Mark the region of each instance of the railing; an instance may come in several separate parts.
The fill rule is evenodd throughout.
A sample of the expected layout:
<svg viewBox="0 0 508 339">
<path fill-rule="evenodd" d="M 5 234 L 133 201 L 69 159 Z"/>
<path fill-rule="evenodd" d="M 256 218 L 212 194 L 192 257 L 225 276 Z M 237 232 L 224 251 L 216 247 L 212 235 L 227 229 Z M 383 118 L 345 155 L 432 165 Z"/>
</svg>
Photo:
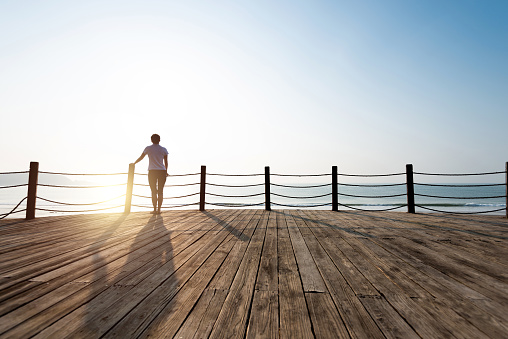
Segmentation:
<svg viewBox="0 0 508 339">
<path fill-rule="evenodd" d="M 248 174 L 228 174 L 206 173 L 206 166 L 202 166 L 199 173 L 169 175 L 170 179 L 174 178 L 180 180 L 177 184 L 166 184 L 165 187 L 182 187 L 199 186 L 199 191 L 176 196 L 164 197 L 164 200 L 175 200 L 199 196 L 199 201 L 188 203 L 175 203 L 170 206 L 163 206 L 163 208 L 176 208 L 198 206 L 201 211 L 205 210 L 207 204 L 220 207 L 255 207 L 264 205 L 266 210 L 271 210 L 272 206 L 295 208 L 312 208 L 330 206 L 333 211 L 339 211 L 339 206 L 352 210 L 369 211 L 373 210 L 359 208 L 352 205 L 339 202 L 340 197 L 360 199 L 381 199 L 406 197 L 407 203 L 399 203 L 384 209 L 375 208 L 375 211 L 389 211 L 407 207 L 407 213 L 415 213 L 415 207 L 434 212 L 462 214 L 493 213 L 505 210 L 508 218 L 508 203 L 504 207 L 480 212 L 453 212 L 431 208 L 434 204 L 416 202 L 414 198 L 421 199 L 496 199 L 503 198 L 508 202 L 508 161 L 504 171 L 480 173 L 449 174 L 414 172 L 411 164 L 406 165 L 406 172 L 386 174 L 355 174 L 339 173 L 337 166 L 333 166 L 331 173 L 315 174 L 270 174 L 270 167 L 265 167 L 264 173 Z M 27 196 L 23 197 L 15 207 L 7 213 L 0 214 L 0 219 L 16 213 L 26 212 L 26 219 L 35 219 L 35 211 L 83 213 L 109 210 L 124 207 L 124 213 L 130 213 L 131 207 L 144 208 L 152 208 L 152 204 L 132 204 L 132 196 L 141 199 L 152 199 L 148 196 L 133 193 L 134 187 L 150 185 L 135 182 L 135 177 L 148 175 L 135 172 L 134 164 L 130 164 L 128 173 L 106 173 L 96 174 L 49 172 L 39 171 L 37 162 L 30 162 L 30 171 L 0 173 L 0 175 L 21 174 L 29 174 L 28 183 L 0 186 L 0 190 L 28 186 Z M 77 203 L 62 202 L 37 195 L 37 187 L 43 187 L 73 189 L 88 189 L 109 187 L 126 186 L 126 193 L 109 199 L 95 202 Z M 82 176 L 120 176 L 127 175 L 127 182 L 109 185 L 59 185 L 38 183 L 39 173 L 47 175 Z M 415 192 L 415 186 L 419 188 L 424 187 L 470 188 L 504 186 L 506 194 L 491 196 L 447 196 Z M 472 176 L 487 176 L 505 174 L 505 182 L 493 184 L 442 184 L 414 182 L 414 175 L 421 176 L 467 177 Z M 405 176 L 405 182 L 394 183 L 356 184 L 343 182 L 338 178 L 374 178 L 401 177 Z M 405 187 L 405 191 L 394 194 L 349 194 L 342 191 L 350 187 L 366 189 Z M 307 185 L 284 184 L 280 182 L 271 182 L 272 178 L 281 179 L 286 178 L 327 178 L 328 183 Z M 314 195 L 291 195 L 272 192 L 272 188 L 277 189 L 295 190 L 301 192 L 306 189 L 331 188 L 327 193 Z M 217 178 L 265 178 L 262 182 L 238 185 L 234 184 L 213 182 Z M 87 207 L 87 209 L 63 210 L 36 207 L 37 200 L 59 205 Z M 250 194 L 220 194 L 213 188 L 224 188 L 231 190 L 253 188 L 262 188 Z M 112 202 L 125 196 L 125 203 L 119 205 L 90 209 L 88 207 Z M 243 198 L 254 198 L 264 196 L 263 200 L 244 203 L 237 202 Z M 234 200 L 225 202 L 207 201 L 206 196 L 214 198 L 225 198 Z M 306 200 L 305 204 L 282 203 L 281 198 L 287 200 Z M 193 180 L 182 184 L 181 179 L 194 177 L 199 176 L 199 181 Z M 329 198 L 328 202 L 311 202 L 322 198 Z M 26 199 L 26 209 L 20 207 Z M 207 186 L 212 188 L 211 192 L 207 191 Z M 212 178 L 211 182 L 207 182 L 207 177 Z"/>
</svg>

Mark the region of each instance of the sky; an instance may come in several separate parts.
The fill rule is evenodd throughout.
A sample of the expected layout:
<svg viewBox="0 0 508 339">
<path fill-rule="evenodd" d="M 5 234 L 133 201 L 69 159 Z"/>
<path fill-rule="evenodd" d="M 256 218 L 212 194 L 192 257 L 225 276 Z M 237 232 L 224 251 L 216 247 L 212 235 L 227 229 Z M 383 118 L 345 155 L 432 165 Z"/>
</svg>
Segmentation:
<svg viewBox="0 0 508 339">
<path fill-rule="evenodd" d="M 415 171 L 461 173 L 504 170 L 508 155 L 508 1 L 477 0 L 241 1 L 157 1 L 153 0 L 21 1 L 0 0 L 0 172 L 28 170 L 30 161 L 38 161 L 42 171 L 81 173 L 125 172 L 150 142 L 150 134 L 160 133 L 162 146 L 168 148 L 170 173 L 196 173 L 204 164 L 211 173 L 262 173 L 266 165 L 274 173 L 305 174 L 330 172 L 333 165 L 339 166 L 339 172 L 364 174 L 405 172 L 405 164 L 413 164 Z M 137 165 L 137 172 L 147 172 L 147 159 Z"/>
</svg>

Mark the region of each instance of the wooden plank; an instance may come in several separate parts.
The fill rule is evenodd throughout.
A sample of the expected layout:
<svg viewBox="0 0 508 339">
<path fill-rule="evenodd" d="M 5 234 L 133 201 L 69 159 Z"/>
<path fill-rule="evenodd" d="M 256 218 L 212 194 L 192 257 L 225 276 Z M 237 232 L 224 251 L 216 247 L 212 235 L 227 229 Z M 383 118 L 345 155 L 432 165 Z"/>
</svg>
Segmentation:
<svg viewBox="0 0 508 339">
<path fill-rule="evenodd" d="M 266 212 L 265 214 L 269 216 L 266 235 L 257 279 L 255 289 L 259 291 L 278 291 L 278 273 L 277 250 L 277 237 L 276 212 Z"/>
<path fill-rule="evenodd" d="M 255 290 L 253 298 L 251 317 L 250 315 L 247 331 L 246 338 L 259 338 L 274 339 L 279 338 L 279 324 L 278 309 L 279 311 L 278 295 L 278 291 Z"/>
<path fill-rule="evenodd" d="M 309 227 L 309 229 L 301 228 L 302 233 L 306 242 L 326 284 L 328 290 L 333 301 L 340 315 L 344 322 L 350 336 L 356 338 L 384 338 L 383 334 L 369 314 L 347 282 L 337 269 L 333 262 L 319 243 L 313 233 L 309 231 L 319 226 L 312 222 L 312 217 L 305 217 L 305 222 Z"/>
<path fill-rule="evenodd" d="M 316 338 L 351 338 L 342 319 L 338 312 L 332 299 L 328 293 L 305 293 L 305 296 L 309 310 L 309 312 L 312 322 L 314 334 Z"/>
<path fill-rule="evenodd" d="M 73 281 L 74 283 L 89 282 L 96 281 L 108 275 L 108 281 L 112 284 L 120 279 L 124 279 L 129 269 L 135 271 L 135 267 L 130 263 L 125 263 L 125 260 L 134 260 L 139 256 L 142 261 L 145 257 L 149 260 L 153 259 L 154 254 L 159 253 L 155 251 L 150 254 L 151 246 L 156 245 L 163 246 L 172 238 L 164 239 L 159 239 L 141 248 L 141 251 L 135 250 L 129 254 L 128 258 L 125 256 L 118 258 L 114 255 L 109 256 L 107 260 L 114 260 L 110 263 L 102 262 L 102 266 L 97 263 L 101 261 L 95 256 L 97 262 L 90 266 L 84 267 L 80 270 L 70 270 L 64 275 L 60 275 L 47 284 L 42 285 L 42 288 L 34 289 L 24 288 L 25 292 L 0 304 L 0 311 L 4 313 L 17 307 L 25 304 L 42 296 L 47 296 L 56 303 L 60 299 L 51 297 L 51 292 Z M 174 232 L 176 238 L 173 240 L 179 244 L 172 249 L 174 254 L 178 253 L 185 246 L 186 242 L 181 240 L 178 236 L 181 232 Z M 41 307 L 31 307 L 29 303 L 26 307 L 30 307 L 30 311 L 26 312 L 23 307 L 15 310 L 27 317 Z M 100 271 L 100 267 L 108 264 L 108 269 Z M 189 243 L 192 243 L 196 237 L 188 239 Z M 147 229 L 152 228 L 149 223 Z M 74 284 L 74 286 L 85 286 L 83 285 L 78 285 Z M 153 247 L 153 249 L 157 248 L 158 246 Z M 141 234 L 145 233 L 141 230 Z M 19 288 L 17 292 L 21 292 Z M 99 257 L 104 259 L 104 256 Z M 115 268 L 117 272 L 115 275 Z M 119 267 L 120 264 L 124 264 Z"/>
<path fill-rule="evenodd" d="M 394 243 L 402 249 L 412 255 L 418 258 L 427 264 L 464 284 L 469 287 L 492 299 L 500 302 L 501 304 L 508 305 L 508 284 L 488 276 L 472 268 L 470 269 L 461 265 L 456 261 L 443 257 L 441 253 L 432 250 L 422 245 L 406 239 L 395 239 Z"/>
<path fill-rule="evenodd" d="M 247 331 L 247 337 L 252 338 L 278 338 L 279 330 L 278 283 L 277 239 L 277 231 L 276 212 L 265 211 L 264 214 L 268 216 L 267 229 L 261 257 L 259 270 L 256 281 L 255 290 L 253 297 L 252 304 Z"/>
<path fill-rule="evenodd" d="M 360 300 L 369 313 L 373 318 L 386 337 L 387 338 L 399 338 L 403 339 L 410 338 L 420 338 L 420 337 L 383 296 L 360 296 Z"/>
<path fill-rule="evenodd" d="M 390 261 L 393 265 L 397 265 L 401 271 L 411 274 L 413 280 L 422 286 L 432 294 L 435 299 L 431 302 L 434 304 L 439 304 L 441 309 L 449 309 L 461 316 L 483 332 L 493 337 L 498 337 L 503 333 L 508 333 L 508 327 L 496 320 L 487 312 L 480 309 L 473 303 L 460 294 L 453 290 L 448 289 L 443 285 L 439 284 L 433 276 L 429 276 L 394 255 L 390 256 L 384 253 L 385 250 L 370 241 L 364 239 L 363 243 L 377 255 L 383 257 L 385 261 Z M 466 324 L 460 328 L 467 329 L 470 325 Z M 453 318 L 455 315 L 447 315 L 446 318 Z M 477 332 L 473 329 L 470 334 Z M 419 302 L 424 300 L 415 299 Z M 459 323 L 458 319 L 455 323 Z"/>
<path fill-rule="evenodd" d="M 164 264 L 156 271 L 129 291 L 127 300 L 119 299 L 113 295 L 112 302 L 105 303 L 107 307 L 106 310 L 100 306 L 96 310 L 93 305 L 89 305 L 90 313 L 94 314 L 93 323 L 96 327 L 91 333 L 89 328 L 80 328 L 70 334 L 72 336 L 87 337 L 91 335 L 105 335 L 109 337 L 123 337 L 126 332 L 137 337 L 150 325 L 171 302 L 184 285 L 210 256 L 214 251 L 231 233 L 222 231 L 214 232 L 216 230 L 223 230 L 222 226 L 218 224 L 213 229 L 183 251 L 178 255 Z M 235 223 L 234 217 L 238 213 L 234 213 L 231 217 L 231 221 Z"/>
<path fill-rule="evenodd" d="M 304 295 L 303 287 L 298 273 L 298 269 L 289 234 L 288 227 L 285 215 L 280 214 L 277 216 L 278 230 L 278 251 L 279 273 L 279 297 L 280 319 L 280 338 L 309 338 L 313 337 L 310 318 L 307 307 Z"/>
<path fill-rule="evenodd" d="M 310 237 L 315 236 L 318 241 L 353 291 L 358 296 L 380 296 L 379 292 L 372 285 L 358 270 L 337 246 L 335 240 L 338 236 L 340 239 L 340 234 L 329 229 L 331 227 L 324 224 L 313 224 L 312 229 L 304 228 L 305 220 L 310 221 L 310 217 L 315 219 L 315 215 L 311 214 L 302 214 L 303 212 L 299 211 L 297 216 L 293 216 L 296 218 L 303 217 L 306 219 L 301 219 L 303 223 L 300 231 Z"/>
<path fill-rule="evenodd" d="M 186 337 L 191 337 L 190 334 L 194 333 L 194 338 L 208 338 L 223 306 L 239 267 L 245 255 L 248 246 L 253 235 L 258 223 L 265 224 L 268 218 L 266 213 L 258 210 L 244 231 L 244 236 L 241 241 L 236 243 L 212 280 L 206 289 L 212 295 L 211 300 L 201 298 L 194 309 L 204 309 L 204 312 L 192 312 L 182 326 L 181 330 L 177 333 L 177 337 L 181 336 Z M 191 323 L 196 325 L 191 326 Z"/>
<path fill-rule="evenodd" d="M 187 318 L 183 323 L 174 338 L 193 338 L 197 331 L 200 325 L 202 319 L 204 318 L 209 306 L 213 305 L 213 299 L 217 291 L 205 288 L 201 294 L 194 308 Z M 224 299 L 226 293 L 224 291 Z"/>
<path fill-rule="evenodd" d="M 379 290 L 397 312 L 403 317 L 420 336 L 427 337 L 436 337 L 443 338 L 452 337 L 452 330 L 443 325 L 439 320 L 438 314 L 433 313 L 431 314 L 418 305 L 407 293 L 408 289 L 402 289 L 398 286 L 399 281 L 392 281 L 381 271 L 373 265 L 363 251 L 358 252 L 347 242 L 353 240 L 347 237 L 347 241 L 344 239 L 336 239 L 337 245 L 355 265 L 366 278 L 369 279 L 372 285 Z"/>
<path fill-rule="evenodd" d="M 508 253 L 507 220 L 495 216 L 449 217 L 434 215 L 378 212 L 284 211 L 244 210 L 210 210 L 205 213 L 194 211 L 172 211 L 163 213 L 164 231 L 147 222 L 150 217 L 147 213 L 133 213 L 115 226 L 120 214 L 69 216 L 0 222 L 0 256 L 6 275 L 0 278 L 0 337 L 116 336 L 129 332 L 136 336 L 148 335 L 199 338 L 215 335 L 250 337 L 304 336 L 313 337 L 429 337 L 500 338 L 508 335 L 506 257 Z M 236 304 L 241 305 L 232 329 L 218 330 L 220 314 L 234 313 Z M 240 297 L 234 296 L 242 281 L 246 283 Z M 37 258 L 38 252 L 61 259 Z M 323 283 L 319 292 L 313 278 Z M 263 229 L 264 237 L 259 237 L 258 223 Z M 253 241 L 257 243 L 257 253 L 252 252 Z M 253 272 L 245 273 L 246 266 L 251 265 Z"/>
<path fill-rule="evenodd" d="M 298 230 L 299 225 L 305 225 L 301 222 L 297 223 L 294 218 L 286 218 L 287 225 L 291 241 L 302 283 L 304 292 L 315 292 L 322 293 L 327 291 L 325 284 L 316 265 L 299 229 Z"/>
<path fill-rule="evenodd" d="M 247 248 L 243 259 L 239 267 L 226 299 L 212 330 L 210 337 L 215 338 L 242 337 L 245 335 L 250 307 L 253 295 L 260 260 L 261 252 L 266 232 L 266 224 L 263 223 L 258 225 Z"/>
<path fill-rule="evenodd" d="M 404 307 L 411 302 L 407 297 L 416 298 L 424 298 L 421 300 L 432 300 L 429 294 L 407 276 L 402 273 L 396 264 L 390 264 L 382 260 L 361 243 L 368 243 L 371 239 L 348 236 L 344 238 L 349 244 L 339 242 L 338 248 L 348 251 L 348 256 L 355 259 L 356 262 L 363 271 L 362 272 L 374 282 L 390 302 L 395 302 Z M 450 316 L 445 308 L 440 309 L 434 308 L 433 309 L 426 307 L 417 308 L 411 306 L 412 310 L 406 314 L 412 314 L 415 310 L 419 317 L 426 318 L 431 323 L 433 319 L 438 318 L 444 314 Z M 464 331 L 481 335 L 475 327 L 464 325 Z M 371 261 L 383 274 L 375 270 L 369 269 L 365 262 Z M 416 313 L 414 317 L 406 316 L 410 321 L 417 322 Z M 404 315 L 408 311 L 402 308 L 399 312 Z M 356 252 L 346 250 L 353 245 Z M 393 284 L 386 280 L 384 276 L 390 277 Z M 363 256 L 360 259 L 359 253 Z M 420 291 L 415 294 L 414 291 Z M 443 332 L 445 336 L 447 332 Z"/>
<path fill-rule="evenodd" d="M 491 324 L 490 328 L 495 331 L 499 326 L 506 328 L 502 323 L 506 323 L 506 306 L 502 306 L 496 298 L 490 299 L 474 290 L 448 275 L 446 271 L 442 271 L 437 269 L 432 266 L 428 262 L 424 262 L 410 254 L 402 248 L 391 241 L 386 240 L 382 242 L 383 247 L 391 251 L 411 265 L 415 271 L 420 271 L 430 277 L 441 285 L 445 287 L 448 292 L 446 299 L 456 310 L 461 311 L 464 316 L 472 316 L 476 319 L 475 323 L 479 326 L 478 323 Z M 488 313 L 481 316 L 479 315 L 483 313 L 475 308 L 478 307 Z M 430 288 L 429 283 L 426 283 L 426 288 Z M 492 318 L 493 315 L 497 320 Z"/>
<path fill-rule="evenodd" d="M 137 290 L 130 286 L 115 286 L 115 279 L 106 275 L 90 284 L 85 284 L 84 287 L 72 295 L 51 307 L 52 312 L 43 312 L 25 322 L 22 329 L 13 329 L 12 332 L 16 333 L 21 330 L 21 333 L 29 333 L 37 328 L 37 324 L 49 322 L 48 319 L 58 319 L 64 312 L 68 313 L 74 309 L 70 314 L 45 330 L 41 335 L 44 336 L 50 333 L 57 336 L 61 333 L 71 333 L 81 322 L 73 320 L 82 318 L 89 319 L 94 319 L 93 312 L 104 308 L 114 308 L 115 302 L 120 301 L 120 303 L 127 305 L 131 302 L 136 302 L 137 298 L 142 298 L 148 293 L 157 287 L 161 282 L 166 280 L 167 284 L 175 282 L 175 279 L 168 279 L 176 269 L 184 263 L 200 248 L 199 244 L 195 243 L 193 245 L 181 250 L 175 257 L 179 259 L 174 266 L 171 260 L 165 263 L 161 263 L 161 270 L 156 271 L 149 277 L 152 279 L 145 279 L 143 287 L 137 287 Z M 129 302 L 125 303 L 125 299 L 120 299 L 128 292 L 130 296 Z M 96 313 L 95 317 L 101 317 L 103 311 Z M 124 308 L 118 306 L 115 310 L 119 312 Z M 82 297 L 82 303 L 75 302 Z M 93 330 L 88 327 L 81 330 Z M 101 298 L 93 299 L 100 294 Z M 91 304 L 86 304 L 91 300 L 93 300 Z"/>
<path fill-rule="evenodd" d="M 141 337 L 170 338 L 174 336 L 203 292 L 206 286 L 213 277 L 227 255 L 238 238 L 231 233 L 222 245 L 217 248 L 196 272 L 165 307 L 141 335 Z M 125 328 L 122 325 L 119 337 L 123 337 Z M 241 234 L 242 229 L 240 229 L 238 234 Z"/>
</svg>

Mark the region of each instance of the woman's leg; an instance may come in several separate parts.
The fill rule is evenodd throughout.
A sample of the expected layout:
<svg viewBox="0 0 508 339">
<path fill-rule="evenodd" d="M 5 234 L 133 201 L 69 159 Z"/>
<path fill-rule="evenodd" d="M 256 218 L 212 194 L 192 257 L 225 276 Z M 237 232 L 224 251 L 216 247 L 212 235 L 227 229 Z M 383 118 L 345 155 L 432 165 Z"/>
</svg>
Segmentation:
<svg viewBox="0 0 508 339">
<path fill-rule="evenodd" d="M 163 191 L 166 180 L 166 172 L 164 171 L 160 171 L 158 178 L 157 189 L 158 211 L 160 213 L 163 200 Z"/>
<path fill-rule="evenodd" d="M 151 190 L 151 193 L 152 203 L 154 211 L 156 211 L 157 201 L 157 175 L 156 171 L 151 170 L 153 171 L 149 171 L 148 176 L 149 185 Z"/>
</svg>

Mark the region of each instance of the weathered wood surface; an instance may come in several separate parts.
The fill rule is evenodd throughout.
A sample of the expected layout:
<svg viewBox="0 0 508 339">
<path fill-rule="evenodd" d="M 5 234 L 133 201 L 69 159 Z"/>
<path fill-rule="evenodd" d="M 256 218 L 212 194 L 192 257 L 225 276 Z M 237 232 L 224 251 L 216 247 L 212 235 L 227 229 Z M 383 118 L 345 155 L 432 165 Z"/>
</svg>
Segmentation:
<svg viewBox="0 0 508 339">
<path fill-rule="evenodd" d="M 207 211 L 172 211 L 156 216 L 145 213 L 81 215 L 40 218 L 32 220 L 0 220 L 0 338 L 62 338 L 66 337 L 89 338 L 101 337 L 212 338 L 494 338 L 508 338 L 508 220 L 500 216 L 479 216 L 467 217 L 387 212 L 341 212 L 306 210 L 211 210 Z"/>
</svg>

